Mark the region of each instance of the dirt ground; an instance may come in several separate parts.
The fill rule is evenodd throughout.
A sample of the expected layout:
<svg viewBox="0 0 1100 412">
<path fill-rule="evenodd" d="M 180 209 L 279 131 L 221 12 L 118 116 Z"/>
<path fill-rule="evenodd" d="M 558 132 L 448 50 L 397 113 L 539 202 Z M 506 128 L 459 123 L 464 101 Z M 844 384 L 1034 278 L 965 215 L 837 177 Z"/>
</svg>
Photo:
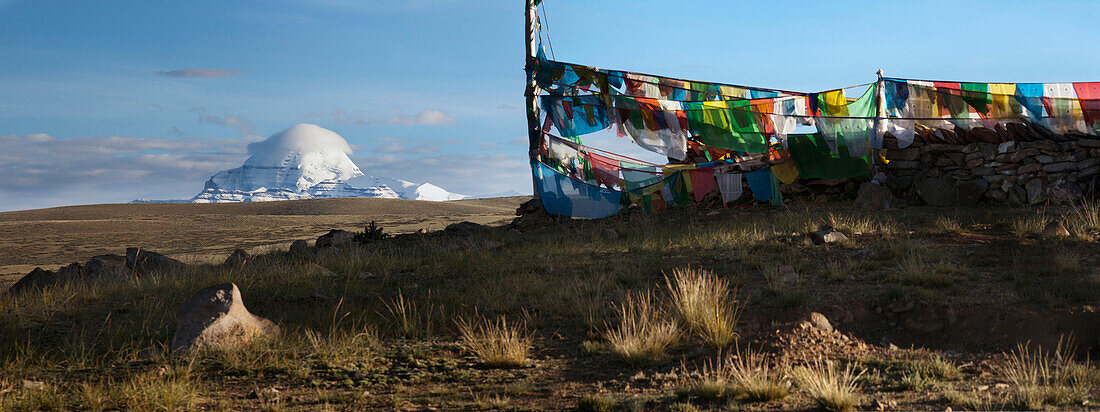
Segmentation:
<svg viewBox="0 0 1100 412">
<path fill-rule="evenodd" d="M 273 248 L 284 248 L 296 239 L 312 239 L 332 229 L 359 231 L 370 221 L 375 221 L 389 233 L 410 233 L 419 229 L 438 230 L 451 223 L 469 221 L 485 224 L 495 224 L 511 220 L 518 205 L 528 198 L 511 197 L 443 202 L 432 202 L 386 199 L 351 198 L 272 202 L 212 204 L 110 204 L 74 206 L 0 213 L 0 288 L 5 288 L 36 267 L 52 270 L 76 261 L 82 262 L 96 255 L 108 253 L 122 254 L 127 247 L 141 247 L 160 252 L 189 263 L 210 263 L 223 259 L 236 248 L 257 251 Z"/>
</svg>

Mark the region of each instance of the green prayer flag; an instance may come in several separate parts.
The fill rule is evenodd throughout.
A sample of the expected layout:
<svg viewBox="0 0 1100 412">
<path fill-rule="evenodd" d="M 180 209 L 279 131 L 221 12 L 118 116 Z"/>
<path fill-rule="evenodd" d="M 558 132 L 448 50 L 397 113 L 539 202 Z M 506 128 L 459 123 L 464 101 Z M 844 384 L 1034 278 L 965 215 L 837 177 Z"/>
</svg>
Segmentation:
<svg viewBox="0 0 1100 412">
<path fill-rule="evenodd" d="M 988 83 L 961 83 L 962 97 L 974 110 L 984 116 L 988 115 L 992 101 L 992 97 L 989 93 L 989 87 Z"/>
</svg>

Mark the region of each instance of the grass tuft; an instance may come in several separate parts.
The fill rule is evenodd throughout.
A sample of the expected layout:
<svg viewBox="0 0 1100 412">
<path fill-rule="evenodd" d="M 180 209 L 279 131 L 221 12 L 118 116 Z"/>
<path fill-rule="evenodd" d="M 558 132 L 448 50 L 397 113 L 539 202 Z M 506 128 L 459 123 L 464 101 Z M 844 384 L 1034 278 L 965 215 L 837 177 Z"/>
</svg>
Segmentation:
<svg viewBox="0 0 1100 412">
<path fill-rule="evenodd" d="M 531 344 L 531 339 L 524 330 L 524 325 L 514 323 L 510 325 L 505 317 L 501 316 L 497 321 L 481 320 L 473 322 L 461 318 L 457 323 L 460 338 L 463 346 L 478 356 L 487 367 L 500 368 L 513 368 L 526 366 Z"/>
<path fill-rule="evenodd" d="M 409 339 L 429 337 L 434 334 L 433 306 L 429 304 L 426 308 L 419 308 L 415 302 L 406 299 L 400 290 L 399 290 L 396 296 L 388 301 L 383 301 L 389 314 L 390 319 L 398 332 L 399 336 Z"/>
<path fill-rule="evenodd" d="M 730 380 L 736 385 L 738 391 L 744 395 L 748 401 L 768 402 L 783 399 L 789 394 L 790 382 L 782 380 L 771 368 L 768 359 L 764 354 L 746 349 L 735 357 L 728 358 L 726 364 L 729 371 Z"/>
<path fill-rule="evenodd" d="M 1014 391 L 1013 398 L 1019 407 L 1033 410 L 1042 409 L 1046 404 L 1063 405 L 1080 402 L 1087 399 L 1092 383 L 1088 381 L 1087 376 L 1078 372 L 1091 370 L 1088 362 L 1078 363 L 1072 359 L 1075 348 L 1071 339 L 1060 340 L 1053 352 L 1044 352 L 1041 347 L 1032 351 L 1027 344 L 1019 344 L 1016 349 L 1005 355 L 1002 373 L 1006 380 L 1012 383 Z"/>
<path fill-rule="evenodd" d="M 832 364 L 817 362 L 809 365 L 794 368 L 791 373 L 801 389 L 806 391 L 813 402 L 819 407 L 825 410 L 835 412 L 853 410 L 859 403 L 857 380 L 865 371 L 855 372 L 850 364 L 842 370 Z"/>
<path fill-rule="evenodd" d="M 618 306 L 619 324 L 613 327 L 609 326 L 604 333 L 610 349 L 628 364 L 636 366 L 664 358 L 666 350 L 680 339 L 679 325 L 674 319 L 670 319 L 653 298 L 650 292 L 642 294 L 630 293 Z"/>
<path fill-rule="evenodd" d="M 674 308 L 691 331 L 699 336 L 708 344 L 719 348 L 727 346 L 738 337 L 736 325 L 740 317 L 740 307 L 730 295 L 735 295 L 737 291 L 731 291 L 727 280 L 720 279 L 711 272 L 700 269 L 674 269 L 671 278 L 665 276 L 665 282 Z"/>
</svg>

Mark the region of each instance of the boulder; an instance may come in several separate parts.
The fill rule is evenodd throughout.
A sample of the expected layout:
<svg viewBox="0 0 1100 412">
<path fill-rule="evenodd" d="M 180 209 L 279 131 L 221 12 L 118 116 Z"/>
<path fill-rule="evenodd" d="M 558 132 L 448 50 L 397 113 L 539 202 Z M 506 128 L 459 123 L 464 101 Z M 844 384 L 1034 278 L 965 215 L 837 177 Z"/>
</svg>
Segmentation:
<svg viewBox="0 0 1100 412">
<path fill-rule="evenodd" d="M 142 273 L 159 272 L 177 270 L 185 268 L 186 264 L 158 253 L 138 248 L 127 248 L 126 253 L 126 266 L 136 272 Z"/>
<path fill-rule="evenodd" d="M 961 205 L 973 205 L 978 203 L 989 187 L 989 183 L 983 179 L 975 179 L 958 182 L 955 187 L 955 194 L 956 202 Z"/>
<path fill-rule="evenodd" d="M 343 230 L 335 229 L 331 229 L 328 233 L 317 238 L 315 242 L 315 247 L 320 248 L 342 246 L 355 243 L 355 233 Z"/>
<path fill-rule="evenodd" d="M 92 258 L 84 265 L 83 270 L 84 274 L 88 276 L 101 277 L 119 277 L 131 272 L 127 265 L 127 261 L 125 256 L 108 254 L 106 255 L 99 255 Z"/>
<path fill-rule="evenodd" d="M 1061 219 L 1055 219 L 1050 222 L 1046 224 L 1042 232 L 1042 236 L 1045 237 L 1057 238 L 1058 237 L 1069 237 L 1070 235 L 1067 229 L 1064 225 Z"/>
<path fill-rule="evenodd" d="M 470 233 L 484 231 L 489 229 L 488 226 L 472 222 L 466 221 L 454 223 L 447 226 L 445 230 L 449 232 L 466 233 Z"/>
<path fill-rule="evenodd" d="M 542 203 L 540 199 L 533 198 L 527 201 L 526 201 L 520 205 L 517 209 L 515 213 L 518 216 L 522 216 L 528 214 L 535 213 L 543 211 L 543 207 Z"/>
<path fill-rule="evenodd" d="M 251 314 L 244 305 L 240 291 L 234 283 L 225 283 L 200 290 L 180 306 L 176 313 L 178 327 L 171 343 L 172 350 L 187 350 L 210 346 L 228 346 L 244 344 L 258 337 L 273 335 L 278 332 L 278 327 L 271 321 Z"/>
<path fill-rule="evenodd" d="M 1024 184 L 1024 190 L 1026 190 L 1026 195 L 1027 203 L 1033 205 L 1042 202 L 1045 198 L 1043 183 L 1041 178 L 1036 178 L 1029 181 Z"/>
<path fill-rule="evenodd" d="M 823 228 L 823 229 L 810 233 L 810 237 L 814 244 L 825 244 L 845 241 L 849 239 L 841 232 L 836 231 L 831 228 Z"/>
<path fill-rule="evenodd" d="M 829 321 L 823 314 L 816 312 L 811 312 L 809 322 L 816 328 L 823 330 L 827 332 L 832 332 L 834 329 Z"/>
<path fill-rule="evenodd" d="M 857 197 L 855 201 L 856 206 L 862 209 L 869 210 L 880 210 L 887 209 L 894 205 L 896 200 L 892 192 L 887 188 L 881 185 L 870 182 L 865 182 L 860 185 L 857 193 Z"/>
<path fill-rule="evenodd" d="M 289 253 L 299 255 L 309 254 L 312 251 L 307 240 L 300 239 L 294 241 L 290 246 Z"/>
<path fill-rule="evenodd" d="M 8 294 L 13 294 L 31 290 L 41 289 L 55 284 L 59 282 L 60 278 L 57 272 L 53 271 L 45 270 L 41 268 L 36 268 L 23 277 L 8 289 Z"/>
<path fill-rule="evenodd" d="M 235 249 L 233 253 L 227 257 L 223 265 L 230 266 L 242 266 L 248 262 L 251 258 L 251 255 L 243 249 Z"/>
<path fill-rule="evenodd" d="M 933 178 L 926 178 L 916 183 L 915 187 L 917 195 L 928 204 L 932 206 L 949 206 L 955 204 L 955 185 L 953 181 L 945 178 L 931 177 Z"/>
<path fill-rule="evenodd" d="M 601 233 L 603 238 L 607 240 L 616 240 L 620 237 L 617 231 L 612 228 L 604 228 Z"/>
</svg>

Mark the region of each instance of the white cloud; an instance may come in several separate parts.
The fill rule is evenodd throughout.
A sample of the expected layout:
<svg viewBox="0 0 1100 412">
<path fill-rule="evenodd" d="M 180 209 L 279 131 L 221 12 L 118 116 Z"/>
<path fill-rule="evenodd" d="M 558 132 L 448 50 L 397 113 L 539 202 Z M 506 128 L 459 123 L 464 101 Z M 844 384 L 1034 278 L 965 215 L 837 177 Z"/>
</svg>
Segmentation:
<svg viewBox="0 0 1100 412">
<path fill-rule="evenodd" d="M 0 183 L 0 210 L 6 210 L 74 204 L 125 202 L 138 198 L 187 198 L 198 192 L 209 177 L 218 171 L 239 166 L 245 158 L 246 139 L 222 139 L 198 137 L 171 139 L 155 137 L 105 136 L 58 139 L 45 134 L 0 135 Z"/>
<path fill-rule="evenodd" d="M 158 71 L 157 74 L 168 77 L 191 78 L 201 78 L 199 79 L 216 78 L 234 76 L 242 74 L 245 71 L 237 70 L 215 69 L 176 69 L 178 70 L 164 71 Z"/>
</svg>

